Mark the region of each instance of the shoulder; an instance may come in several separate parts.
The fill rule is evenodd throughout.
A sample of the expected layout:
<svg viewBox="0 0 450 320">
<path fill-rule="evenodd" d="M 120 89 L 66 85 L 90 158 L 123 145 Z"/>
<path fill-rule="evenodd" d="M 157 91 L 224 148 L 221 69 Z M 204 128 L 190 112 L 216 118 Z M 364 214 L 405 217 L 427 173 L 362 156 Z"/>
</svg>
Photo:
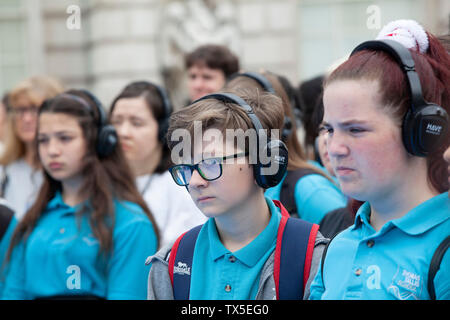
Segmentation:
<svg viewBox="0 0 450 320">
<path fill-rule="evenodd" d="M 115 220 L 116 226 L 121 227 L 126 225 L 138 223 L 151 224 L 151 223 L 145 212 L 142 207 L 137 204 L 133 202 L 121 200 L 114 200 L 115 210 Z"/>
<path fill-rule="evenodd" d="M 330 187 L 334 189 L 337 188 L 332 182 L 322 175 L 317 173 L 313 173 L 304 176 L 299 179 L 298 180 L 296 184 L 296 188 L 303 187 Z"/>
</svg>

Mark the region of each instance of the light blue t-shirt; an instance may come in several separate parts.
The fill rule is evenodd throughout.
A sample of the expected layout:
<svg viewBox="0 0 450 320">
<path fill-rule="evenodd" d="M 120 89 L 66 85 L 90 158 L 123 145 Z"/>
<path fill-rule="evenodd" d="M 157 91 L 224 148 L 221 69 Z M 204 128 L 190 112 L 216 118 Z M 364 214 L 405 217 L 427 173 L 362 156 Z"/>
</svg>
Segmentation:
<svg viewBox="0 0 450 320">
<path fill-rule="evenodd" d="M 210 218 L 202 228 L 198 236 L 194 251 L 191 280 L 190 297 L 191 300 L 246 300 L 255 299 L 259 285 L 260 274 L 265 263 L 275 248 L 278 228 L 281 218 L 281 212 L 270 199 L 265 198 L 271 213 L 271 217 L 267 226 L 254 240 L 244 247 L 232 253 L 222 245 L 218 234 L 214 218 Z"/>
<path fill-rule="evenodd" d="M 388 222 L 376 233 L 370 223 L 370 204 L 365 202 L 358 211 L 354 225 L 336 236 L 329 245 L 324 265 L 323 273 L 319 270 L 311 285 L 310 299 L 346 299 L 381 300 L 398 299 L 403 300 L 430 299 L 427 287 L 428 268 L 433 254 L 438 246 L 450 233 L 450 200 L 447 193 L 443 193 L 421 204 L 402 217 Z M 434 279 L 435 290 L 437 299 L 450 299 L 450 253 L 448 249 Z"/>
<path fill-rule="evenodd" d="M 8 226 L 0 242 L 0 296 L 1 298 L 6 278 L 6 275 L 8 270 L 7 265 L 5 262 L 7 253 L 12 235 L 18 222 L 15 216 L 12 216 L 12 217 Z"/>
<path fill-rule="evenodd" d="M 319 174 L 308 174 L 298 180 L 295 187 L 294 195 L 299 217 L 304 220 L 314 223 L 319 224 L 326 214 L 335 209 L 345 207 L 347 204 L 347 200 L 338 187 L 323 176 Z M 265 195 L 266 196 L 274 200 L 280 200 L 280 196 L 283 183 L 287 175 L 287 172 L 279 184 L 266 190 Z"/>
<path fill-rule="evenodd" d="M 71 207 L 65 204 L 59 191 L 48 204 L 33 230 L 24 243 L 23 239 L 13 250 L 2 299 L 31 299 L 59 295 L 93 295 L 108 299 L 146 299 L 146 283 L 150 266 L 145 266 L 145 261 L 148 256 L 154 254 L 157 248 L 157 241 L 153 226 L 141 207 L 134 203 L 123 201 L 114 201 L 115 209 L 115 225 L 113 231 L 113 250 L 107 254 L 99 254 L 99 242 L 93 234 L 89 222 L 89 214 L 84 214 L 80 217 L 74 215 L 81 205 Z"/>
</svg>

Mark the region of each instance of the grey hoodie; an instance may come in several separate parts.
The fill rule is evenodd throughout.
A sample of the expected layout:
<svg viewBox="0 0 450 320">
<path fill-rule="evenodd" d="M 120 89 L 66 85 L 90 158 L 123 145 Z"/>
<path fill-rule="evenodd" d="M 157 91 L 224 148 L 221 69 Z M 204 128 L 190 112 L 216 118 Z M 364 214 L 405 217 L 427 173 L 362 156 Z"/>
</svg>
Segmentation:
<svg viewBox="0 0 450 320">
<path fill-rule="evenodd" d="M 174 299 L 172 286 L 168 270 L 168 262 L 172 245 L 169 245 L 159 250 L 155 255 L 151 256 L 147 259 L 146 264 L 152 264 L 148 280 L 148 294 L 147 298 L 150 300 L 172 300 Z M 267 260 L 262 269 L 260 278 L 258 291 L 256 296 L 256 300 L 276 300 L 275 283 L 273 274 L 275 250 L 274 250 Z M 329 240 L 325 238 L 318 231 L 315 243 L 311 265 L 310 275 L 305 288 L 304 299 L 308 299 L 310 291 L 310 285 L 316 274 L 318 269 L 323 251 Z"/>
</svg>

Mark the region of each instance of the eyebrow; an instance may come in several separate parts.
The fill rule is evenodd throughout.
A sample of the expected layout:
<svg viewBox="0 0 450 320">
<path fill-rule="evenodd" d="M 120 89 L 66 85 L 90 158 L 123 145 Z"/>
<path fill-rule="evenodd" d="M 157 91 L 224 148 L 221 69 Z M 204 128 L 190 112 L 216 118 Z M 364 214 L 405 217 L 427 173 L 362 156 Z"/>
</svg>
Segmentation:
<svg viewBox="0 0 450 320">
<path fill-rule="evenodd" d="M 367 124 L 370 122 L 363 120 L 352 119 L 343 122 L 339 122 L 338 125 L 340 127 L 346 127 L 352 125 L 358 124 L 363 125 Z M 323 120 L 319 126 L 331 126 L 328 122 L 324 121 Z"/>
<path fill-rule="evenodd" d="M 63 131 L 58 131 L 52 134 L 59 136 L 62 135 L 70 134 L 68 135 L 75 134 L 77 133 L 74 131 L 61 130 Z M 38 132 L 38 135 L 51 135 L 51 134 L 44 132 Z"/>
</svg>

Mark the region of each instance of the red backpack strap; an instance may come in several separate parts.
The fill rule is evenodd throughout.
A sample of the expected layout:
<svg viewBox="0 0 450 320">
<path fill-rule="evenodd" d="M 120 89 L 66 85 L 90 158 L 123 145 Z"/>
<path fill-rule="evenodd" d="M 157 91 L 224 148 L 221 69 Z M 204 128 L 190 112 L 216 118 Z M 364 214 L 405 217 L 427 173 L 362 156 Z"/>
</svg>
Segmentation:
<svg viewBox="0 0 450 320">
<path fill-rule="evenodd" d="M 274 276 L 276 291 L 276 298 L 282 300 L 294 300 L 303 299 L 304 290 L 309 276 L 315 241 L 319 226 L 300 219 L 293 218 L 289 218 L 289 214 L 279 201 L 274 200 L 275 205 L 281 209 L 282 218 L 279 225 L 275 253 Z"/>
<path fill-rule="evenodd" d="M 173 289 L 174 297 L 175 300 L 189 300 L 190 284 L 193 258 L 196 240 L 203 225 L 199 225 L 181 235 L 175 242 L 170 253 L 168 269 Z"/>
<path fill-rule="evenodd" d="M 186 233 L 186 232 L 184 233 L 178 237 L 172 247 L 169 258 L 168 265 L 168 270 L 172 286 L 173 286 L 173 272 L 175 260 L 178 249 L 179 243 Z"/>
</svg>

